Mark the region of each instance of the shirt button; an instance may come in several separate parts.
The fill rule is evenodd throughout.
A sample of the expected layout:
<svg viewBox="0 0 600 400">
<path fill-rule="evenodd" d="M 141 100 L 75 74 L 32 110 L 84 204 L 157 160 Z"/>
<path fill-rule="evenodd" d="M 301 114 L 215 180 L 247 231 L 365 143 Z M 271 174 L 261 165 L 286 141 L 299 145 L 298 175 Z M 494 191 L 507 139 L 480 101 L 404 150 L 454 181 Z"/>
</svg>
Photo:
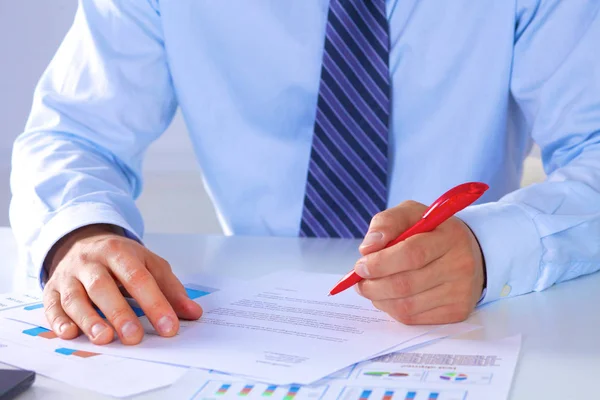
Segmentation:
<svg viewBox="0 0 600 400">
<path fill-rule="evenodd" d="M 505 297 L 509 295 L 511 291 L 511 286 L 507 284 L 506 286 L 505 284 L 501 291 L 500 295 L 501 297 Z"/>
</svg>

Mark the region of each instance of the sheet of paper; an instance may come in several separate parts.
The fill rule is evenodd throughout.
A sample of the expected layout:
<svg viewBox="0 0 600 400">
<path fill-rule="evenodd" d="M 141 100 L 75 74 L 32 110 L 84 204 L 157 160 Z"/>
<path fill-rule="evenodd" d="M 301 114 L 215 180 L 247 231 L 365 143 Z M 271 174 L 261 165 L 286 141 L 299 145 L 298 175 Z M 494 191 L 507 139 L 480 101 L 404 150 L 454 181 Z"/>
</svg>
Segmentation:
<svg viewBox="0 0 600 400">
<path fill-rule="evenodd" d="M 30 292 L 28 293 L 10 293 L 0 294 L 0 311 L 21 307 L 32 305 L 41 304 L 40 302 L 42 301 L 41 293 L 35 292 Z"/>
<path fill-rule="evenodd" d="M 496 341 L 472 341 L 445 339 L 429 346 L 421 347 L 417 350 L 391 354 L 374 361 L 364 362 L 313 385 L 275 385 L 262 383 L 238 377 L 197 370 L 192 370 L 166 393 L 177 394 L 177 398 L 187 398 L 193 400 L 259 400 L 355 400 L 506 400 L 509 393 L 520 347 L 520 335 Z"/>
<path fill-rule="evenodd" d="M 74 345 L 59 344 L 54 333 L 43 328 L 33 328 L 28 324 L 4 319 L 0 325 L 0 362 L 20 368 L 33 370 L 37 373 L 77 387 L 116 397 L 127 397 L 164 387 L 173 384 L 188 372 L 185 368 L 111 356 L 78 350 Z M 50 346 L 38 346 L 39 341 L 47 342 Z"/>
<path fill-rule="evenodd" d="M 340 277 L 333 275 L 283 271 L 254 281 L 234 290 L 224 290 L 196 300 L 204 307 L 205 312 L 200 321 L 185 323 L 177 337 L 170 338 L 148 335 L 139 346 L 124 346 L 117 342 L 99 348 L 81 337 L 72 342 L 83 350 L 139 359 L 210 369 L 233 374 L 252 376 L 259 380 L 280 384 L 297 383 L 308 384 L 355 363 L 386 351 L 437 328 L 429 326 L 405 326 L 394 321 L 372 306 L 370 302 L 350 290 L 336 296 L 327 297 L 328 290 Z M 18 310 L 9 317 L 38 325 L 47 325 L 39 310 L 28 311 Z"/>
</svg>

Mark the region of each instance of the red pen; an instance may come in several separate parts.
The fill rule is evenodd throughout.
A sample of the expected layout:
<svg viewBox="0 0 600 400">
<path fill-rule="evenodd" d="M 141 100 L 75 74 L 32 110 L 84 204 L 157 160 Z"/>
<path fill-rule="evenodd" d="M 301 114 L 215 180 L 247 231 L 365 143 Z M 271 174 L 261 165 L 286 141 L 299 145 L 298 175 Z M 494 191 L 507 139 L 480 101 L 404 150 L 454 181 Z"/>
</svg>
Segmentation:
<svg viewBox="0 0 600 400">
<path fill-rule="evenodd" d="M 449 218 L 475 201 L 482 196 L 485 191 L 490 187 L 487 184 L 478 182 L 469 182 L 456 186 L 445 193 L 429 206 L 423 216 L 418 222 L 395 239 L 387 244 L 385 248 L 390 247 L 414 235 L 431 231 Z M 330 296 L 337 294 L 360 282 L 363 278 L 361 277 L 352 270 L 337 283 L 329 293 Z"/>
</svg>

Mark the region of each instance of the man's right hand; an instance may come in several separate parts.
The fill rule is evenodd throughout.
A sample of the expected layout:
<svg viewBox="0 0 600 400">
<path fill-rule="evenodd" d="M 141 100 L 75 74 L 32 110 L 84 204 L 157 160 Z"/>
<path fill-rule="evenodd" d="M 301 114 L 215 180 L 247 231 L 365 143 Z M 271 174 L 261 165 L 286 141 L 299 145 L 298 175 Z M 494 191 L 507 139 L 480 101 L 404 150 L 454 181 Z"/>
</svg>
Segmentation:
<svg viewBox="0 0 600 400">
<path fill-rule="evenodd" d="M 62 339 L 73 339 L 79 335 L 80 329 L 94 344 L 106 344 L 113 341 L 115 331 L 122 343 L 131 345 L 140 343 L 145 333 L 141 324 L 126 300 L 119 286 L 127 291 L 139 304 L 158 333 L 166 337 L 175 335 L 180 327 L 178 317 L 191 320 L 198 319 L 202 314 L 202 308 L 188 297 L 183 286 L 173 273 L 167 262 L 135 241 L 120 235 L 115 227 L 107 225 L 91 225 L 75 231 L 65 237 L 54 246 L 45 263 L 49 278 L 44 290 L 44 302 L 46 318 L 55 333 Z M 103 319 L 94 308 L 95 304 L 108 319 Z"/>
</svg>

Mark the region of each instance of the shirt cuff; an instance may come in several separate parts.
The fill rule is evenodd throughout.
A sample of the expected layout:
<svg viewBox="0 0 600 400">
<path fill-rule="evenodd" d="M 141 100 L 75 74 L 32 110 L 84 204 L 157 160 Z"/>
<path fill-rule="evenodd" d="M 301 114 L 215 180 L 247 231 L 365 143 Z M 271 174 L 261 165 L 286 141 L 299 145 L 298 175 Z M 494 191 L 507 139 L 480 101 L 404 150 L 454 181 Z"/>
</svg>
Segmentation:
<svg viewBox="0 0 600 400">
<path fill-rule="evenodd" d="M 140 221 L 138 229 L 134 229 L 128 221 L 112 207 L 106 204 L 100 203 L 80 203 L 64 209 L 57 213 L 41 228 L 40 233 L 35 243 L 32 247 L 30 253 L 33 270 L 39 279 L 40 284 L 43 289 L 44 275 L 45 271 L 43 267 L 45 259 L 52 248 L 61 238 L 79 228 L 90 225 L 97 224 L 111 224 L 122 228 L 127 237 L 142 243 L 141 237 L 143 228 Z"/>
<path fill-rule="evenodd" d="M 516 204 L 496 202 L 469 207 L 457 214 L 472 230 L 480 244 L 486 265 L 487 285 L 478 305 L 488 303 L 503 297 L 514 296 L 531 292 L 534 288 L 540 274 L 540 265 L 542 253 L 541 239 L 533 221 L 529 215 Z"/>
</svg>

